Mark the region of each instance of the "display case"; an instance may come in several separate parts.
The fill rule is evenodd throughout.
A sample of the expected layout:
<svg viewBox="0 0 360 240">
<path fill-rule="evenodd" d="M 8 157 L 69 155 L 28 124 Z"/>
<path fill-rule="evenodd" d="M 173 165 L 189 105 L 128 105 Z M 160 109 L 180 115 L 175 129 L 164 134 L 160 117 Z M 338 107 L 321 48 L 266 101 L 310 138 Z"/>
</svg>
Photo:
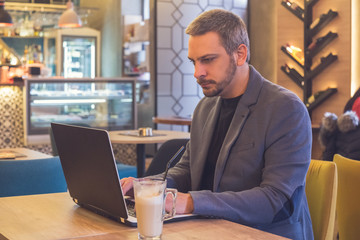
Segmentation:
<svg viewBox="0 0 360 240">
<path fill-rule="evenodd" d="M 79 78 L 86 77 L 93 78 L 100 75 L 100 51 L 101 41 L 100 32 L 94 29 L 83 27 L 75 30 L 71 29 L 58 29 L 46 31 L 44 41 L 44 58 L 46 66 L 52 69 L 52 76 L 61 76 L 69 78 Z"/>
<path fill-rule="evenodd" d="M 84 78 L 80 79 L 50 78 L 45 79 L 37 78 L 26 79 L 26 127 L 25 129 L 28 142 L 34 136 L 48 134 L 51 122 L 55 122 L 67 124 L 73 124 L 109 130 L 120 130 L 133 129 L 137 128 L 136 93 L 135 88 L 136 80 L 132 78 L 119 78 L 115 79 L 111 78 Z"/>
</svg>

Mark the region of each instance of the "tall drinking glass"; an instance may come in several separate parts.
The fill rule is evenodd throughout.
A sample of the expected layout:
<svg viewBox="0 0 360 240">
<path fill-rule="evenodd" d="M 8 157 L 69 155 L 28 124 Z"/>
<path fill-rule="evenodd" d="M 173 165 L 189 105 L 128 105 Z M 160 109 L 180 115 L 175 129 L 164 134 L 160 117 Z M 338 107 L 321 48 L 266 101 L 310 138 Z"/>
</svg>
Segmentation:
<svg viewBox="0 0 360 240">
<path fill-rule="evenodd" d="M 163 221 L 172 218 L 175 214 L 175 210 L 177 190 L 175 189 L 166 188 L 166 180 L 158 179 L 140 178 L 134 180 L 134 187 L 135 205 L 137 220 L 138 235 L 138 239 L 145 240 L 150 240 L 161 239 L 162 232 L 163 226 Z M 172 209 L 168 214 L 165 210 L 165 202 L 166 198 L 169 193 L 172 197 Z"/>
</svg>

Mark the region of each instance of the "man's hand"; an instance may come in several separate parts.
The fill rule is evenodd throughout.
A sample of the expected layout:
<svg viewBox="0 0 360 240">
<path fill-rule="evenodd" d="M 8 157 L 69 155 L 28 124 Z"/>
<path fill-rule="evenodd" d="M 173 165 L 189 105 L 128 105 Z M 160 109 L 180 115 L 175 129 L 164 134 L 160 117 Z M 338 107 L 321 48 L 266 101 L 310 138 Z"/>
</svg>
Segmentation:
<svg viewBox="0 0 360 240">
<path fill-rule="evenodd" d="M 177 194 L 176 205 L 176 214 L 185 214 L 192 213 L 193 211 L 193 200 L 190 194 L 188 193 L 182 193 L 178 192 Z M 166 202 L 166 209 L 167 211 L 171 211 L 172 203 L 172 197 L 167 197 Z"/>
<path fill-rule="evenodd" d="M 193 211 L 193 200 L 190 194 L 188 193 L 183 193 L 179 192 L 177 193 L 176 206 L 176 213 L 179 214 L 183 214 L 192 213 Z M 120 180 L 121 185 L 122 189 L 124 195 L 133 196 L 133 183 L 134 177 L 127 177 L 129 178 L 124 178 Z M 166 202 L 166 210 L 170 212 L 172 205 L 172 197 L 167 197 Z"/>
<path fill-rule="evenodd" d="M 122 191 L 123 191 L 123 195 L 133 196 L 133 180 L 136 178 L 132 177 L 127 177 L 129 178 L 123 178 L 120 180 Z"/>
</svg>

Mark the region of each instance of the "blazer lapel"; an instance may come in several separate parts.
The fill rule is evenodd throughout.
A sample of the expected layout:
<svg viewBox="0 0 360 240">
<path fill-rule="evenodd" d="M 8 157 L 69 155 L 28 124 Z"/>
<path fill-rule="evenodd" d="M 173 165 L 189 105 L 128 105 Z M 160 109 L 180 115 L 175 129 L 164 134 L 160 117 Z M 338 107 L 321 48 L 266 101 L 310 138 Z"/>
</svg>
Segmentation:
<svg viewBox="0 0 360 240">
<path fill-rule="evenodd" d="M 197 190 L 200 188 L 201 179 L 208 152 L 212 137 L 219 113 L 221 105 L 221 101 L 220 97 L 217 98 L 215 107 L 208 113 L 208 116 L 202 131 L 201 136 L 202 142 L 197 146 L 196 153 L 191 156 L 195 158 L 190 163 L 191 174 L 192 184 L 192 189 Z"/>
<path fill-rule="evenodd" d="M 247 88 L 240 100 L 237 107 L 220 151 L 216 165 L 214 177 L 213 191 L 216 192 L 217 190 L 231 150 L 232 146 L 240 134 L 245 122 L 247 118 L 251 112 L 251 107 L 256 103 L 260 93 L 263 82 L 263 79 L 259 73 L 251 66 L 249 66 L 250 69 L 249 80 Z"/>
<path fill-rule="evenodd" d="M 240 107 L 238 106 L 235 113 L 230 125 L 222 146 L 220 150 L 215 170 L 214 177 L 213 191 L 216 192 L 222 176 L 228 158 L 230 153 L 231 148 L 234 143 L 239 135 L 243 127 L 249 113 L 250 112 L 248 108 Z"/>
</svg>

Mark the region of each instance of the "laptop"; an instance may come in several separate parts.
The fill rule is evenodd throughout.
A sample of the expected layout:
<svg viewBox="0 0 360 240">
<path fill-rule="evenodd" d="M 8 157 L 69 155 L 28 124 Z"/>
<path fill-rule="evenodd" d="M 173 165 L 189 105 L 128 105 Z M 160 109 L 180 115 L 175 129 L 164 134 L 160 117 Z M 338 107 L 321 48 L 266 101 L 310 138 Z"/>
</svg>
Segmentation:
<svg viewBox="0 0 360 240">
<path fill-rule="evenodd" d="M 134 211 L 134 201 L 127 196 L 123 195 L 117 169 L 112 147 L 108 132 L 105 130 L 69 125 L 55 123 L 51 123 L 51 126 L 59 156 L 70 195 L 75 203 L 82 207 L 111 219 L 133 227 L 137 226 L 137 220 Z M 184 215 L 177 215 L 172 219 L 164 221 L 169 222 L 183 220 L 196 217 L 192 214 L 186 214 Z"/>
</svg>

